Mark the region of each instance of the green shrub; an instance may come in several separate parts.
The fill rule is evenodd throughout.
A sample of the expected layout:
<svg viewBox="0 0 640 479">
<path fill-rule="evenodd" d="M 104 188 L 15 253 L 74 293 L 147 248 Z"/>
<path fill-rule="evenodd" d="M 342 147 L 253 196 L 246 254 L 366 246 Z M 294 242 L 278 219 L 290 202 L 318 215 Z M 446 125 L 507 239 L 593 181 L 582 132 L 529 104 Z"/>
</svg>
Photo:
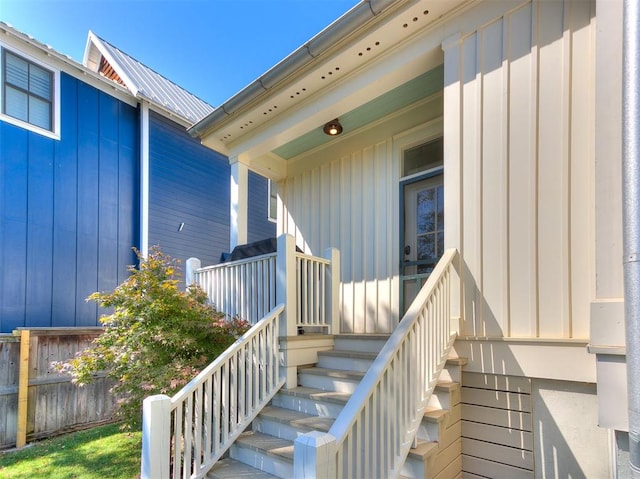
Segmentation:
<svg viewBox="0 0 640 479">
<path fill-rule="evenodd" d="M 104 371 L 116 381 L 111 391 L 119 398 L 116 413 L 127 428 L 134 429 L 140 427 L 143 398 L 158 393 L 173 395 L 249 328 L 245 321 L 236 319 L 228 321 L 208 303 L 203 289 L 193 285 L 183 292 L 179 287 L 177 262 L 162 253 L 158 247 L 154 247 L 144 259 L 136 249 L 140 267 L 129 266 L 130 276 L 112 292 L 97 292 L 88 297 L 113 313 L 101 318 L 106 331 L 95 340 L 92 347 L 77 354 L 73 359 L 55 366 L 70 373 L 75 383 L 82 385 L 91 381 L 97 373 Z"/>
</svg>

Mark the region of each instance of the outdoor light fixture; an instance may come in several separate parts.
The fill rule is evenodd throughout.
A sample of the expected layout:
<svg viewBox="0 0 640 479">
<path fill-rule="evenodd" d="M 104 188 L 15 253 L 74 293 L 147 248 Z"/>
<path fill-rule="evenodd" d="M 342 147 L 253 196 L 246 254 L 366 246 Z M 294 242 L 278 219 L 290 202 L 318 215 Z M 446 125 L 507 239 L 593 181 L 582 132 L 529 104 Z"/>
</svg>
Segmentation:
<svg viewBox="0 0 640 479">
<path fill-rule="evenodd" d="M 343 128 L 342 126 L 339 122 L 337 118 L 325 124 L 323 128 L 324 133 L 330 136 L 336 136 L 343 132 Z"/>
</svg>

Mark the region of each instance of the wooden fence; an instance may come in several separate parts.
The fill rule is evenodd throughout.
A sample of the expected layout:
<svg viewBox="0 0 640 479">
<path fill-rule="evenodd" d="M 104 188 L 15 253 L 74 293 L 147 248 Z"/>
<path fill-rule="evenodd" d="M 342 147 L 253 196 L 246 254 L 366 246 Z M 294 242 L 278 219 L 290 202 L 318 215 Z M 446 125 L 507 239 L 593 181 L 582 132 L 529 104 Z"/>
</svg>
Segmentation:
<svg viewBox="0 0 640 479">
<path fill-rule="evenodd" d="M 88 347 L 93 339 L 101 333 L 102 328 L 35 328 L 18 330 L 12 335 L 0 335 L 0 449 L 21 445 L 25 442 L 109 421 L 115 406 L 115 400 L 109 392 L 110 382 L 106 377 L 99 377 L 90 385 L 79 387 L 71 383 L 71 378 L 52 369 L 50 363 L 72 358 L 76 353 Z"/>
</svg>

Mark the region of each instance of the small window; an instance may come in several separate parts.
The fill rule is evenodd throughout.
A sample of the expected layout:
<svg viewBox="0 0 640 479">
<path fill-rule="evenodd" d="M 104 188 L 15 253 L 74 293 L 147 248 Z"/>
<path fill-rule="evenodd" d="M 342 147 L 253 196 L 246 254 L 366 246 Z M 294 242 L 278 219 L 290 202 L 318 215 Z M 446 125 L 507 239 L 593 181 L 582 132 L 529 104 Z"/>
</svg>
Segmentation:
<svg viewBox="0 0 640 479">
<path fill-rule="evenodd" d="M 3 49 L 2 62 L 2 112 L 8 120 L 13 119 L 18 120 L 17 124 L 25 123 L 46 131 L 55 133 L 55 118 L 54 89 L 55 77 L 54 72 L 43 67 L 23 57 Z"/>
<path fill-rule="evenodd" d="M 268 180 L 268 195 L 269 193 L 268 202 L 268 219 L 273 222 L 277 221 L 277 193 L 276 189 L 273 185 L 272 180 Z"/>
<path fill-rule="evenodd" d="M 443 138 L 437 139 L 405 151 L 403 159 L 403 176 L 408 176 L 443 165 Z"/>
</svg>

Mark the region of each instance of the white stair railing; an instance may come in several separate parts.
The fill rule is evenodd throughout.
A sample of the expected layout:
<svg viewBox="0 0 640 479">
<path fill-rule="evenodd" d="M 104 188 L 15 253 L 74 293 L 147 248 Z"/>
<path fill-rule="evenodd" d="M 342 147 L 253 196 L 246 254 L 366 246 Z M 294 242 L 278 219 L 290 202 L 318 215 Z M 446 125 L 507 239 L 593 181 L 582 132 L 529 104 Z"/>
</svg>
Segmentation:
<svg viewBox="0 0 640 479">
<path fill-rule="evenodd" d="M 216 308 L 220 312 L 224 313 L 227 318 L 236 317 L 242 318 L 252 324 L 267 314 L 276 305 L 276 252 L 263 255 L 197 269 L 194 273 L 194 280 L 207 294 L 209 300 Z"/>
<path fill-rule="evenodd" d="M 202 478 L 282 386 L 285 380 L 279 361 L 279 323 L 285 307 L 280 304 L 254 326 L 172 398 L 165 395 L 156 395 L 145 399 L 143 409 L 143 442 L 141 479 L 173 479 Z"/>
<path fill-rule="evenodd" d="M 294 449 L 294 477 L 299 478 L 350 478 L 397 477 L 412 445 L 430 396 L 433 391 L 455 337 L 451 330 L 451 302 L 452 280 L 457 251 L 451 249 L 446 251 L 416 298 L 337 418 L 328 433 L 312 432 L 296 438 Z"/>
</svg>

